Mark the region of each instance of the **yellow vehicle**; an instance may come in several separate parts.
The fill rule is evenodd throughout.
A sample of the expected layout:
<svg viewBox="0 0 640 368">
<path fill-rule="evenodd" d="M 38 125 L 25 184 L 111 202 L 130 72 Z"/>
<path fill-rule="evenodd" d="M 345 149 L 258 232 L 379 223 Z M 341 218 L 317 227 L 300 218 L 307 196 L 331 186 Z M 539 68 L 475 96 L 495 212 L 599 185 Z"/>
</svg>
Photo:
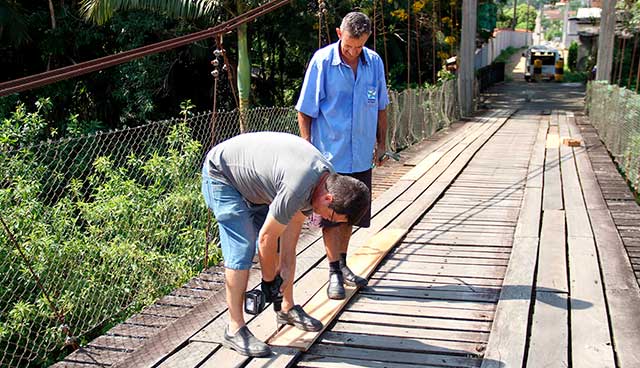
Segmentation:
<svg viewBox="0 0 640 368">
<path fill-rule="evenodd" d="M 538 80 L 546 77 L 549 80 L 554 80 L 555 76 L 555 69 L 556 63 L 561 57 L 560 52 L 555 48 L 543 45 L 536 45 L 528 48 L 526 52 L 521 55 L 525 58 L 525 80 L 528 82 L 532 80 Z M 536 60 L 540 60 L 542 64 L 541 68 L 535 68 Z M 533 75 L 539 73 L 539 76 Z"/>
</svg>

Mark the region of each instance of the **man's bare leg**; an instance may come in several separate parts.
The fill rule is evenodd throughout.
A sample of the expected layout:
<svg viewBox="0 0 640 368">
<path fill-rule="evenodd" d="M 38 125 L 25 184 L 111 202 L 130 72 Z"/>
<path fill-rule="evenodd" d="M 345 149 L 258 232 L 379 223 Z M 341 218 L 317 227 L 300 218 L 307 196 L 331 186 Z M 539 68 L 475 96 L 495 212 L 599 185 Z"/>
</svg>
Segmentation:
<svg viewBox="0 0 640 368">
<path fill-rule="evenodd" d="M 225 269 L 226 289 L 226 296 L 230 318 L 229 325 L 229 331 L 232 335 L 245 324 L 243 311 L 244 305 L 244 294 L 246 290 L 248 281 L 249 270 L 235 270 L 227 268 Z"/>
<path fill-rule="evenodd" d="M 244 305 L 244 295 L 247 286 L 249 274 L 249 270 L 236 270 L 225 268 L 225 285 L 227 301 L 230 319 L 227 329 L 224 333 L 223 345 L 240 353 L 247 356 L 266 356 L 271 354 L 271 350 L 269 346 L 252 335 L 246 326 L 243 313 Z"/>
</svg>

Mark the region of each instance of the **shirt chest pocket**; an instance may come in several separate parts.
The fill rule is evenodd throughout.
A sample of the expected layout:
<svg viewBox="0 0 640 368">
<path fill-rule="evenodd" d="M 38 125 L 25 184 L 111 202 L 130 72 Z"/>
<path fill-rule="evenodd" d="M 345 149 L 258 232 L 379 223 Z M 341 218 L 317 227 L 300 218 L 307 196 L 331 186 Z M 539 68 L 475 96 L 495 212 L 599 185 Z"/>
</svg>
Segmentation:
<svg viewBox="0 0 640 368">
<path fill-rule="evenodd" d="M 377 105 L 378 97 L 378 95 L 377 86 L 373 85 L 367 85 L 366 92 L 366 102 L 368 107 L 374 106 Z"/>
</svg>

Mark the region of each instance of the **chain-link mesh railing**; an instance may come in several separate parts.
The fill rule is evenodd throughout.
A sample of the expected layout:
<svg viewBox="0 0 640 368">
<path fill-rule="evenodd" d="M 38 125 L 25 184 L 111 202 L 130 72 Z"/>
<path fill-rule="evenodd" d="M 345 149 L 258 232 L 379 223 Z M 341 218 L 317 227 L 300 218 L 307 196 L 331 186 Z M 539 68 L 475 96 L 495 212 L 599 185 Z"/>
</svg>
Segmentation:
<svg viewBox="0 0 640 368">
<path fill-rule="evenodd" d="M 459 107 L 457 103 L 456 80 L 448 80 L 443 85 L 419 89 L 412 89 L 390 93 L 390 104 L 388 108 L 388 124 L 387 147 L 396 151 L 403 149 L 432 135 L 437 131 L 448 125 L 459 117 Z"/>
<path fill-rule="evenodd" d="M 203 269 L 208 221 L 207 210 L 200 192 L 200 165 L 207 150 L 214 144 L 243 132 L 271 130 L 298 134 L 296 111 L 292 108 L 256 108 L 241 114 L 237 112 L 198 115 L 150 124 L 134 128 L 45 143 L 23 148 L 0 152 L 2 177 L 0 194 L 0 367 L 33 367 L 46 366 L 60 359 L 78 344 L 84 344 L 187 281 Z M 392 93 L 389 111 L 389 147 L 398 150 L 421 140 L 447 125 L 457 116 L 454 81 L 441 87 Z M 216 226 L 210 225 L 209 244 L 218 244 Z M 220 254 L 213 245 L 208 264 L 219 262 Z"/>
<path fill-rule="evenodd" d="M 636 192 L 640 191 L 640 95 L 625 88 L 598 81 L 589 83 L 587 90 L 586 106 L 591 124 L 596 128 L 601 138 L 628 180 Z"/>
</svg>

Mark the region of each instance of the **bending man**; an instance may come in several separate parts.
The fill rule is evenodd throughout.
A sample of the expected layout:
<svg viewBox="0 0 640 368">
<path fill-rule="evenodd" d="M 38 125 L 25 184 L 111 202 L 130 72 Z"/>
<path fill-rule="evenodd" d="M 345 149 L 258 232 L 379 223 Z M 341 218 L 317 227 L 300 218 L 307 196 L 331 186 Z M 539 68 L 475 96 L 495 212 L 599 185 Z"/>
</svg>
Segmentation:
<svg viewBox="0 0 640 368">
<path fill-rule="evenodd" d="M 218 224 L 225 269 L 226 295 L 230 320 L 224 334 L 223 345 L 247 356 L 266 356 L 272 352 L 268 345 L 254 337 L 245 324 L 243 312 L 244 296 L 257 240 L 264 289 L 268 290 L 279 274 L 283 281 L 280 290 L 283 294 L 282 309 L 277 315 L 278 322 L 289 324 L 306 331 L 319 331 L 322 327 L 321 322 L 308 315 L 300 306 L 293 303 L 296 246 L 303 222 L 312 211 L 330 221 L 341 223 L 354 223 L 360 219 L 369 206 L 369 193 L 365 185 L 355 179 L 335 174 L 333 167 L 317 149 L 299 137 L 284 133 L 263 132 L 243 134 L 230 139 L 216 146 L 209 151 L 203 165 L 202 191 L 207 205 L 214 213 Z"/>
</svg>

